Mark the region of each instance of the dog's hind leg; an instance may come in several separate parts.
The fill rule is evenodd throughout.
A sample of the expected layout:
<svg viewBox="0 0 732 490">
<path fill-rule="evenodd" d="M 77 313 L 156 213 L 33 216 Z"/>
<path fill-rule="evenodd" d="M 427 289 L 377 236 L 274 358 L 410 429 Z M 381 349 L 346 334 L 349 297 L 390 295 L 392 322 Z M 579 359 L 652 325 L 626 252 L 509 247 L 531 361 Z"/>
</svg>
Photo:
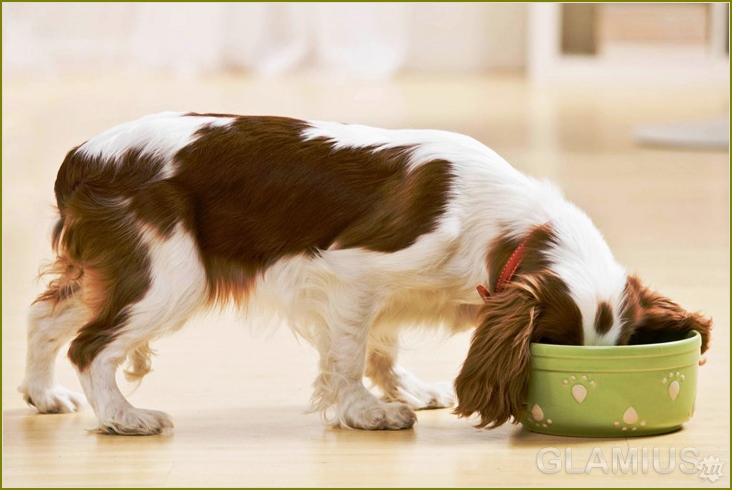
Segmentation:
<svg viewBox="0 0 732 490">
<path fill-rule="evenodd" d="M 426 383 L 415 376 L 396 361 L 398 353 L 399 341 L 397 334 L 392 332 L 381 332 L 377 330 L 370 335 L 365 373 L 382 392 L 384 400 L 391 402 L 404 402 L 414 409 L 444 408 L 453 406 L 455 398 L 451 383 L 447 382 L 432 384 Z"/>
<path fill-rule="evenodd" d="M 38 297 L 31 307 L 28 322 L 26 370 L 24 380 L 18 388 L 27 403 L 34 406 L 42 413 L 63 413 L 77 411 L 83 403 L 83 396 L 56 384 L 55 373 L 55 362 L 60 348 L 73 337 L 89 318 L 90 313 L 80 299 L 80 282 L 81 270 L 72 266 L 68 266 L 61 259 L 57 263 L 63 270 L 58 278 L 53 281 L 48 289 Z"/>
<path fill-rule="evenodd" d="M 144 359 L 148 342 L 177 329 L 204 304 L 207 298 L 207 286 L 204 268 L 200 260 L 194 239 L 179 225 L 167 238 L 151 232 L 143 235 L 143 247 L 136 253 L 144 255 L 146 260 L 138 260 L 145 270 L 128 267 L 117 271 L 121 276 L 116 277 L 113 285 L 98 288 L 106 293 L 100 300 L 103 313 L 99 314 L 83 327 L 71 345 L 69 356 L 76 367 L 87 398 L 99 421 L 100 432 L 127 435 L 141 435 L 156 434 L 173 425 L 169 416 L 162 412 L 136 408 L 127 401 L 118 388 L 115 377 L 118 366 L 132 354 L 133 371 L 147 372 L 149 365 Z M 119 284 L 139 284 L 142 280 L 147 287 L 134 301 L 126 303 L 119 298 L 128 288 L 121 290 Z M 143 362 L 136 370 L 134 365 L 136 361 Z"/>
</svg>

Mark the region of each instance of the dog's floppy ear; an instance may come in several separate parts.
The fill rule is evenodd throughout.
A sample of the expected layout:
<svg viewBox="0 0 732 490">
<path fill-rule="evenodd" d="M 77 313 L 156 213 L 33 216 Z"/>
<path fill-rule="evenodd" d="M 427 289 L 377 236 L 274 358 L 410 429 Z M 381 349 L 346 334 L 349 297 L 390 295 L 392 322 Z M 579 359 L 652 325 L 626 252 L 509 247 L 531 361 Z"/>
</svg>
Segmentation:
<svg viewBox="0 0 732 490">
<path fill-rule="evenodd" d="M 513 283 L 500 293 L 486 298 L 486 303 L 481 312 L 483 319 L 474 333 L 467 357 L 455 383 L 458 405 L 454 412 L 461 417 L 468 417 L 477 412 L 482 417 L 478 427 L 496 428 L 513 417 L 516 423 L 525 408 L 523 399 L 528 383 L 530 368 L 530 355 L 529 348 L 538 311 L 538 300 L 520 284 Z"/>
<path fill-rule="evenodd" d="M 629 276 L 627 282 L 625 293 L 625 310 L 630 317 L 628 324 L 629 330 L 624 343 L 633 344 L 644 344 L 655 343 L 679 339 L 685 333 L 692 331 L 697 331 L 701 334 L 702 340 L 701 352 L 705 352 L 709 346 L 710 333 L 712 328 L 712 321 L 698 313 L 691 313 L 685 310 L 667 298 L 645 287 L 636 276 Z"/>
</svg>

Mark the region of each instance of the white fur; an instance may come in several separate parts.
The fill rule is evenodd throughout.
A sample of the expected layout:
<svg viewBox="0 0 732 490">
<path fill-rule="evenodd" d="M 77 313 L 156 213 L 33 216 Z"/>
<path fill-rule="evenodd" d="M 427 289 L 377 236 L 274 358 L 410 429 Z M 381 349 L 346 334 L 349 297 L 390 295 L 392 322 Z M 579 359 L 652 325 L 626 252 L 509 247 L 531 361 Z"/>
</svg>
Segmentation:
<svg viewBox="0 0 732 490">
<path fill-rule="evenodd" d="M 373 147 L 375 151 L 398 147 L 412 147 L 410 151 L 411 157 L 410 170 L 428 161 L 436 159 L 445 159 L 453 162 L 452 157 L 467 161 L 471 156 L 479 156 L 483 159 L 488 156 L 492 165 L 496 165 L 506 168 L 511 168 L 509 164 L 490 149 L 469 136 L 440 130 L 392 130 L 354 124 L 343 124 L 335 122 L 309 121 L 310 127 L 304 130 L 302 134 L 305 141 L 319 138 L 323 138 L 332 143 L 335 149 Z"/>
<path fill-rule="evenodd" d="M 401 146 L 413 146 L 410 163 L 413 168 L 434 159 L 443 159 L 452 163 L 455 179 L 453 196 L 436 232 L 421 238 L 422 249 L 431 252 L 432 257 L 443 256 L 452 249 L 452 260 L 443 260 L 442 266 L 431 279 L 451 283 L 461 289 L 463 296 L 453 301 L 469 304 L 479 302 L 473 287 L 486 281 L 484 264 L 486 248 L 500 233 L 508 229 L 514 238 L 522 238 L 534 227 L 551 222 L 561 244 L 550 251 L 552 268 L 569 287 L 571 295 L 582 314 L 585 345 L 613 345 L 620 332 L 620 310 L 626 277 L 626 270 L 617 263 L 602 236 L 586 214 L 564 199 L 558 188 L 551 183 L 523 175 L 492 150 L 465 135 L 433 130 L 392 130 L 317 121 L 303 133 L 304 139 L 325 138 L 338 148 L 357 147 L 373 147 L 375 151 Z M 612 307 L 614 322 L 609 332 L 601 336 L 595 332 L 594 323 L 599 301 L 606 301 Z M 410 262 L 422 260 L 423 256 L 416 244 L 412 248 L 398 252 Z"/>
<path fill-rule="evenodd" d="M 320 375 L 315 384 L 313 409 L 325 412 L 328 407 L 337 406 L 337 413 L 332 422 L 343 427 L 371 429 L 376 428 L 402 428 L 415 422 L 402 403 L 382 403 L 363 387 L 364 360 L 371 333 L 386 329 L 395 330 L 402 325 L 445 326 L 455 331 L 467 329 L 475 319 L 476 308 L 459 307 L 466 297 L 471 302 L 473 285 L 463 284 L 443 273 L 445 246 L 434 246 L 449 237 L 441 236 L 439 227 L 435 232 L 419 239 L 411 248 L 393 253 L 381 253 L 359 249 L 327 250 L 316 258 L 301 256 L 283 259 L 265 271 L 256 282 L 249 305 L 258 312 L 264 307 L 282 317 L 292 328 L 315 346 L 321 355 Z M 448 386 L 429 386 L 402 370 L 394 374 L 407 402 L 414 408 L 451 406 L 454 398 Z"/>
<path fill-rule="evenodd" d="M 89 140 L 79 147 L 78 152 L 88 157 L 100 157 L 107 161 L 115 162 L 123 154 L 127 151 L 133 149 L 139 150 L 143 154 L 154 155 L 164 159 L 165 165 L 159 179 L 170 178 L 175 174 L 175 166 L 172 158 L 177 152 L 194 141 L 195 132 L 206 126 L 214 126 L 219 127 L 229 125 L 234 119 L 230 117 L 204 116 L 186 116 L 182 113 L 176 112 L 165 112 L 147 116 L 140 119 L 122 124 L 114 127 Z"/>
<path fill-rule="evenodd" d="M 169 237 L 162 237 L 145 225 L 140 225 L 140 237 L 147 246 L 152 270 L 152 284 L 144 297 L 129 307 L 129 315 L 125 325 L 110 343 L 79 376 L 86 395 L 99 419 L 101 431 L 122 434 L 155 434 L 173 425 L 169 417 L 161 412 L 138 409 L 129 404 L 120 392 L 115 380 L 116 369 L 128 356 L 142 348 L 146 353 L 148 343 L 181 327 L 186 320 L 203 306 L 206 298 L 206 277 L 193 239 L 179 224 Z"/>
<path fill-rule="evenodd" d="M 57 304 L 50 300 L 36 302 L 30 309 L 28 332 L 28 346 L 25 378 L 19 389 L 27 403 L 32 403 L 41 413 L 66 413 L 78 410 L 83 402 L 83 396 L 56 384 L 55 373 L 55 362 L 59 349 L 74 336 L 80 326 L 84 324 L 89 316 L 89 313 L 77 297 L 73 296 Z"/>
<path fill-rule="evenodd" d="M 568 205 L 562 218 L 554 221 L 554 228 L 558 234 L 563 246 L 551 250 L 553 269 L 570 288 L 570 294 L 581 312 L 585 345 L 616 345 L 620 331 L 620 312 L 627 275 L 626 270 L 616 262 L 606 242 L 585 213 L 572 205 Z M 595 331 L 595 320 L 599 302 L 608 302 L 613 313 L 613 325 L 607 333 L 600 335 Z"/>
</svg>

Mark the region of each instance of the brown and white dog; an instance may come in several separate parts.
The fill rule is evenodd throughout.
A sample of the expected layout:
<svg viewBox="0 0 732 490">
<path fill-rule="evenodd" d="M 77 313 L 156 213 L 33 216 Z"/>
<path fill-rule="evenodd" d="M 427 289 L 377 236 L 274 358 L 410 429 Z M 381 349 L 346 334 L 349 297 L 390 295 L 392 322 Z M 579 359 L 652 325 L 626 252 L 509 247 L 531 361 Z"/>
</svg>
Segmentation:
<svg viewBox="0 0 732 490">
<path fill-rule="evenodd" d="M 77 411 L 83 398 L 55 383 L 54 360 L 63 343 L 72 340 L 68 354 L 104 433 L 153 434 L 173 425 L 165 413 L 135 408 L 121 394 L 114 379 L 118 367 L 127 359 L 129 379 L 140 379 L 151 369 L 149 342 L 178 329 L 199 309 L 227 303 L 266 305 L 319 350 L 321 364 L 312 401 L 315 410 L 335 409 L 337 425 L 362 429 L 403 429 L 416 423 L 414 409 L 452 406 L 455 397 L 450 386 L 424 384 L 397 363 L 399 329 L 407 325 L 443 325 L 455 333 L 478 325 L 456 386 L 458 416 L 481 415 L 480 426 L 494 427 L 521 415 L 528 373 L 530 341 L 590 346 L 652 342 L 693 330 L 700 331 L 706 351 L 711 322 L 650 291 L 620 266 L 591 220 L 552 185 L 521 174 L 490 149 L 468 136 L 432 130 L 386 130 L 363 126 L 273 117 L 164 113 L 112 128 L 69 152 L 59 171 L 54 189 L 60 216 L 52 236 L 57 255 L 52 283 L 31 306 L 26 377 L 20 388 L 26 401 L 45 413 Z M 385 396 L 378 400 L 362 383 L 366 374 Z"/>
</svg>

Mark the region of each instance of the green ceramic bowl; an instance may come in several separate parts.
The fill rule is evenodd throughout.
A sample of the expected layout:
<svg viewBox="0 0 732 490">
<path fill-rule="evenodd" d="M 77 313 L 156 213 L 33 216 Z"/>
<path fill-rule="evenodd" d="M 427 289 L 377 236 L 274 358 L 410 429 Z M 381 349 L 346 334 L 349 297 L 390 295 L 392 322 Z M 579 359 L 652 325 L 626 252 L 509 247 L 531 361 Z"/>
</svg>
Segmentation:
<svg viewBox="0 0 732 490">
<path fill-rule="evenodd" d="M 532 368 L 526 400 L 528 412 L 520 422 L 531 431 L 555 435 L 590 437 L 620 437 L 654 435 L 676 430 L 693 416 L 701 338 L 697 332 L 693 332 L 684 339 L 665 343 L 627 346 L 565 346 L 533 343 L 530 347 Z"/>
</svg>

